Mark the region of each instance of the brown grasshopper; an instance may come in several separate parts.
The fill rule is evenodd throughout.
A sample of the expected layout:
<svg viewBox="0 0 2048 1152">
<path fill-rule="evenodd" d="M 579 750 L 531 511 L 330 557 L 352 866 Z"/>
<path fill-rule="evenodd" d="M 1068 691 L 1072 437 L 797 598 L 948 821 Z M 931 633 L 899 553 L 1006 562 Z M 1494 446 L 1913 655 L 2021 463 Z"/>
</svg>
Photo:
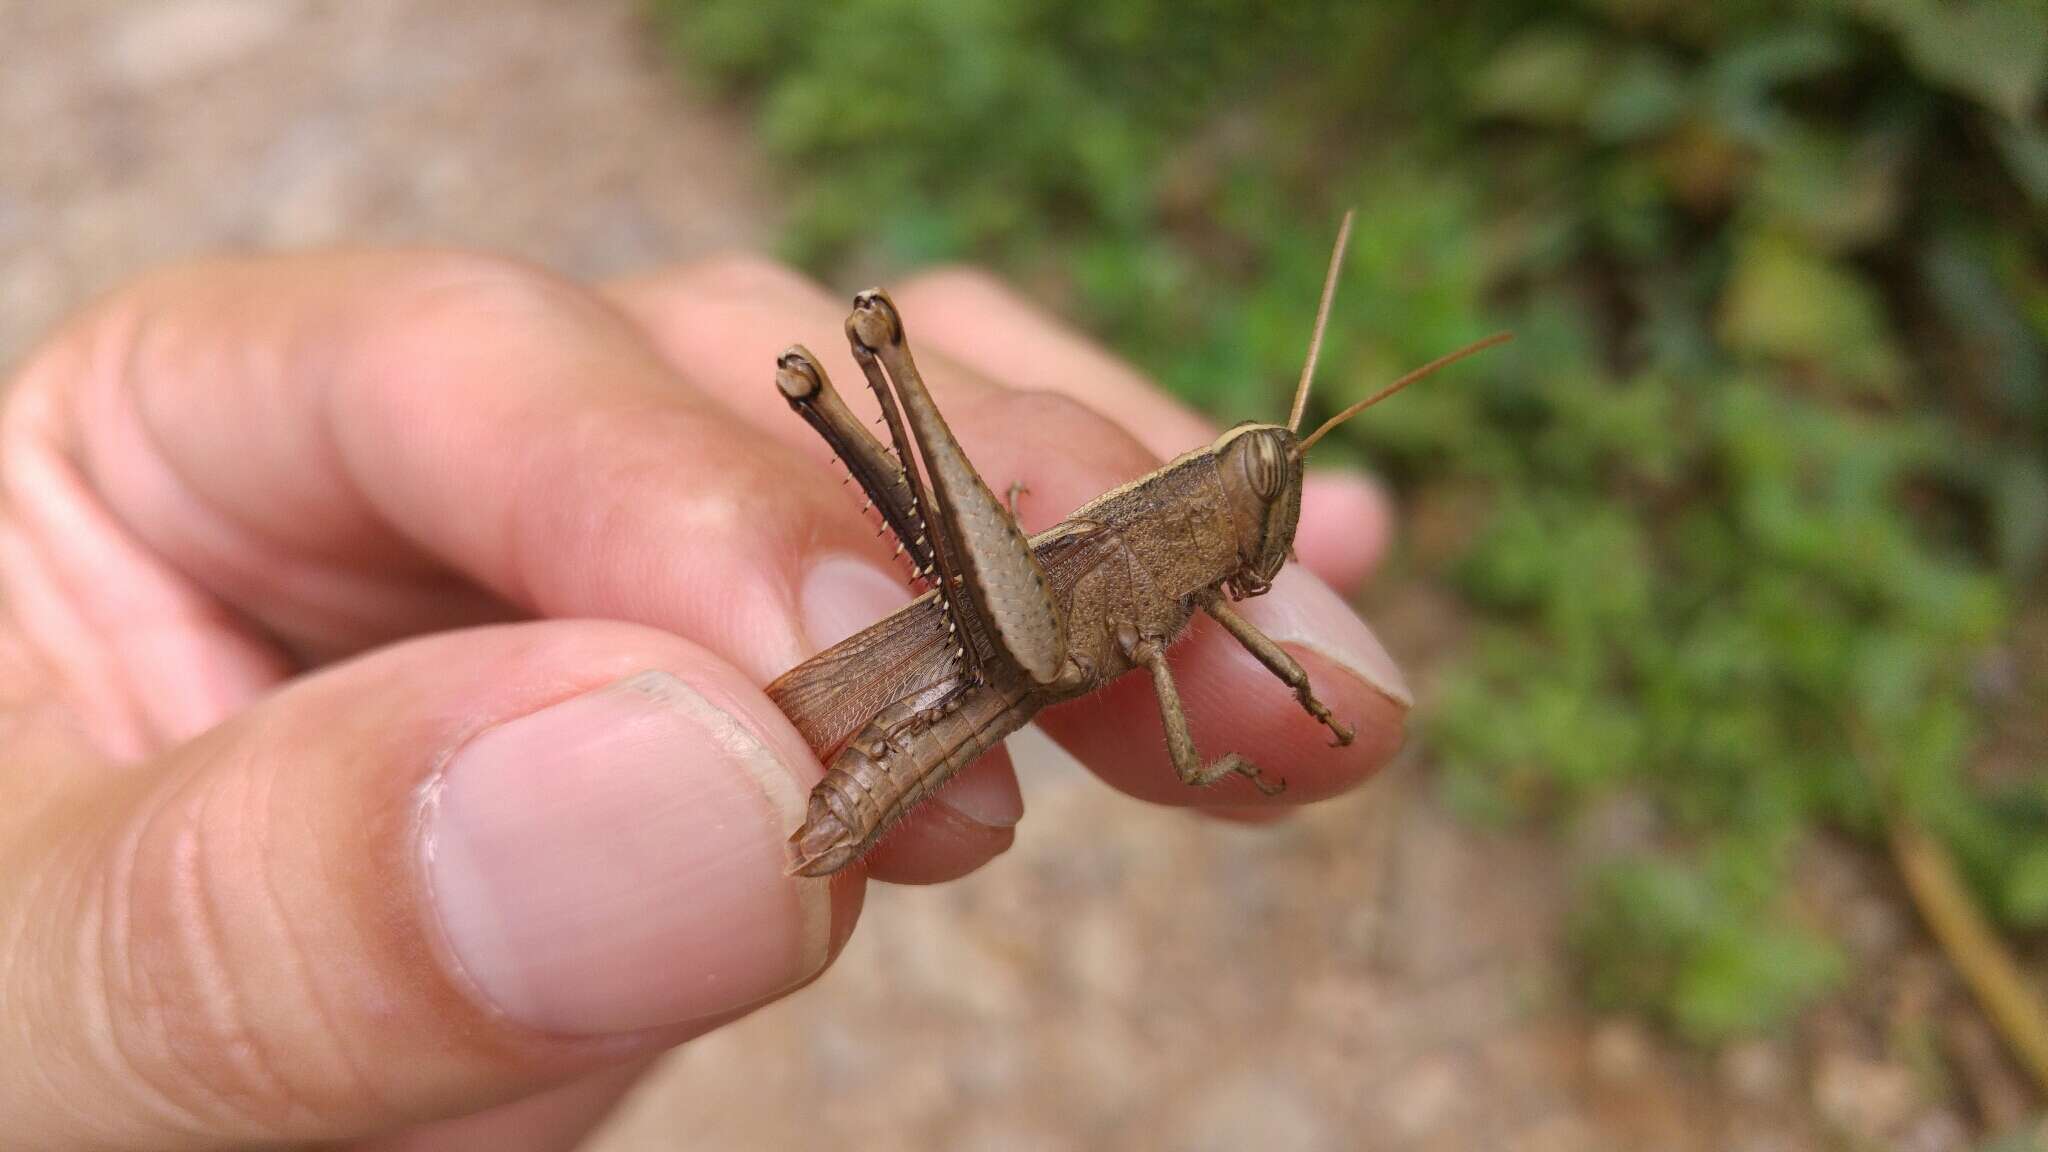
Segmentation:
<svg viewBox="0 0 2048 1152">
<path fill-rule="evenodd" d="M 1052 704 L 1086 694 L 1141 666 L 1153 679 L 1172 762 L 1184 783 L 1207 786 L 1235 773 L 1270 795 L 1284 787 L 1234 752 L 1204 764 L 1196 750 L 1165 654 L 1199 609 L 1215 619 L 1291 689 L 1303 708 L 1346 745 L 1354 735 L 1316 698 L 1301 664 L 1230 607 L 1234 600 L 1263 593 L 1292 552 L 1307 449 L 1343 421 L 1430 372 L 1507 338 L 1499 334 L 1424 366 L 1341 413 L 1304 438 L 1296 437 L 1350 224 L 1347 215 L 1330 262 L 1310 348 L 1286 426 L 1248 423 L 1081 507 L 1060 524 L 1027 540 L 1013 513 L 980 478 L 941 416 L 911 356 L 901 316 L 880 289 L 858 294 L 845 328 L 853 353 L 879 403 L 895 453 L 869 434 L 835 391 L 815 356 L 799 345 L 779 358 L 776 384 L 794 410 L 829 442 L 914 561 L 930 591 L 894 614 L 788 671 L 767 692 L 830 767 L 809 798 L 805 822 L 792 837 L 796 874 L 825 876 L 857 860 L 895 822 L 959 770 Z"/>
</svg>

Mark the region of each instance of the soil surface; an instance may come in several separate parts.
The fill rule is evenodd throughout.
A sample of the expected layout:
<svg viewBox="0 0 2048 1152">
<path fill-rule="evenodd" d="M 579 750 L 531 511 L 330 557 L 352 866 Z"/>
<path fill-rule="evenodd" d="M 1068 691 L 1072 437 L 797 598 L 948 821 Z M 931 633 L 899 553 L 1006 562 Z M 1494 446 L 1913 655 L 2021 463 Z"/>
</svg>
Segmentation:
<svg viewBox="0 0 2048 1152">
<path fill-rule="evenodd" d="M 1783 1037 L 1708 1054 L 1670 1043 L 1636 1022 L 1590 1018 L 1572 998 L 1562 919 L 1573 861 L 1632 834 L 1627 805 L 1592 820 L 1563 846 L 1453 823 L 1412 761 L 1361 792 L 1265 830 L 1208 823 L 1118 797 L 1027 733 L 1020 754 L 1030 812 L 1014 850 L 969 880 L 934 889 L 874 888 L 853 945 L 815 987 L 672 1055 L 593 1143 L 606 1152 L 679 1148 L 1470 1150 L 1967 1148 L 1982 1124 L 2016 1124 L 2028 1097 L 1925 943 L 1880 866 L 1849 849 L 1816 848 L 1801 890 L 1854 949 L 1860 991 Z M 0 0 L 0 366 L 91 295 L 154 265 L 198 254 L 334 244 L 416 244 L 489 248 L 590 277 L 644 270 L 722 248 L 766 246 L 775 234 L 773 183 L 730 113 L 698 104 L 629 0 L 349 0 L 327 3 L 280 0 Z M 1369 605 L 1394 651 L 1420 665 L 1449 610 L 1421 590 L 1384 591 Z M 1900 1029 L 1927 1040 L 1918 1063 Z"/>
</svg>

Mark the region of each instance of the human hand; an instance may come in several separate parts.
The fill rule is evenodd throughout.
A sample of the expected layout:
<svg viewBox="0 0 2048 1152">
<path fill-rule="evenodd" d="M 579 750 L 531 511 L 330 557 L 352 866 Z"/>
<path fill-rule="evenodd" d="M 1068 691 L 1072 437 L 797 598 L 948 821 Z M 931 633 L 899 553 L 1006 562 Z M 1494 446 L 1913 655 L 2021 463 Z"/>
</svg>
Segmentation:
<svg viewBox="0 0 2048 1152">
<path fill-rule="evenodd" d="M 9 1148 L 174 1149 L 317 1140 L 504 1152 L 572 1146 L 654 1055 L 807 983 L 849 938 L 868 878 L 917 883 L 961 876 L 1007 848 L 1022 806 L 1007 758 L 987 756 L 917 811 L 865 862 L 828 882 L 789 877 L 785 842 L 822 767 L 759 688 L 794 663 L 909 599 L 897 569 L 771 381 L 776 354 L 793 341 L 837 352 L 844 305 L 776 266 L 727 259 L 599 291 L 488 258 L 435 254 L 346 254 L 210 264 L 156 274 L 91 307 L 24 363 L 0 426 L 0 1116 Z M 978 275 L 952 271 L 895 290 L 948 419 L 994 489 L 1024 481 L 1027 529 L 1210 438 L 1214 431 L 1111 359 Z M 1322 697 L 1360 736 L 1340 750 L 1251 656 L 1202 623 L 1172 656 L 1198 742 L 1284 769 L 1288 803 L 1328 796 L 1365 778 L 1398 748 L 1407 695 L 1383 650 L 1325 583 L 1292 569 L 1246 612 L 1304 661 Z M 1244 782 L 1184 789 L 1168 764 L 1148 685 L 1133 677 L 1041 717 L 1042 727 L 1114 786 L 1151 800 L 1241 815 L 1275 811 Z M 1386 539 L 1385 508 L 1363 480 L 1312 476 L 1297 540 L 1303 563 L 1341 588 L 1362 580 Z"/>
</svg>

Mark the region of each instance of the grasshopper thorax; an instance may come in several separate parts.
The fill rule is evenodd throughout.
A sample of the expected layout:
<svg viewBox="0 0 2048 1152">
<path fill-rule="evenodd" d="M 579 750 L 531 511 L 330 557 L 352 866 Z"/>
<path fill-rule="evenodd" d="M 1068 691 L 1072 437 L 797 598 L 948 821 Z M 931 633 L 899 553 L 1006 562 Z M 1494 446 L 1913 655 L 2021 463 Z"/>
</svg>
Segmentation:
<svg viewBox="0 0 2048 1152">
<path fill-rule="evenodd" d="M 1212 447 L 1237 543 L 1239 568 L 1226 579 L 1234 598 L 1262 594 L 1291 554 L 1299 513 L 1302 484 L 1302 463 L 1292 431 L 1277 424 L 1243 423 L 1225 432 Z"/>
</svg>

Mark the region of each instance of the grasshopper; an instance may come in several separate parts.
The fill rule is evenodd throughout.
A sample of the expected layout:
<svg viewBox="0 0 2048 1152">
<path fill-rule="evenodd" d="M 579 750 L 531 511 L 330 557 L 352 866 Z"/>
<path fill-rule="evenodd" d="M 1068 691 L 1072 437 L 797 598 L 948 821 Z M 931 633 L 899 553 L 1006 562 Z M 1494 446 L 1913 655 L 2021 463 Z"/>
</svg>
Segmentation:
<svg viewBox="0 0 2048 1152">
<path fill-rule="evenodd" d="M 1422 376 L 1508 337 L 1500 333 L 1420 368 L 1296 438 L 1351 221 L 1347 214 L 1331 258 L 1311 343 L 1287 425 L 1247 423 L 1080 508 L 1058 525 L 1027 540 L 1010 505 L 998 500 L 957 443 L 917 369 L 898 310 L 879 288 L 858 294 L 845 327 L 852 353 L 881 407 L 893 454 L 855 418 L 812 353 L 797 345 L 779 357 L 775 383 L 792 408 L 830 444 L 908 553 L 929 591 L 894 614 L 783 674 L 767 691 L 830 768 L 809 796 L 804 824 L 790 837 L 797 875 L 826 876 L 857 860 L 901 817 L 959 770 L 1050 705 L 1093 692 L 1118 676 L 1143 668 L 1153 681 L 1172 762 L 1184 783 L 1203 787 L 1237 774 L 1270 796 L 1285 787 L 1236 752 L 1205 763 L 1197 752 L 1165 654 L 1199 610 L 1216 620 L 1287 686 L 1340 747 L 1354 736 L 1317 698 L 1300 663 L 1231 607 L 1233 601 L 1263 593 L 1292 552 L 1307 450 L 1334 427 Z"/>
</svg>

